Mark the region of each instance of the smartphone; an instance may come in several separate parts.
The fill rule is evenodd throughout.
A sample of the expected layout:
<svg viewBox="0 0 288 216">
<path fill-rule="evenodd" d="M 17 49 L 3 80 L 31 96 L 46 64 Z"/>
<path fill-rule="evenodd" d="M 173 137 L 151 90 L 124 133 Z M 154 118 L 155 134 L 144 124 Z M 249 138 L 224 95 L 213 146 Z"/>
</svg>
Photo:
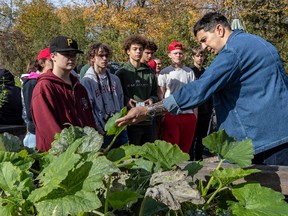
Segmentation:
<svg viewBox="0 0 288 216">
<path fill-rule="evenodd" d="M 143 102 L 136 102 L 136 107 L 140 107 L 145 106 L 145 103 Z"/>
</svg>

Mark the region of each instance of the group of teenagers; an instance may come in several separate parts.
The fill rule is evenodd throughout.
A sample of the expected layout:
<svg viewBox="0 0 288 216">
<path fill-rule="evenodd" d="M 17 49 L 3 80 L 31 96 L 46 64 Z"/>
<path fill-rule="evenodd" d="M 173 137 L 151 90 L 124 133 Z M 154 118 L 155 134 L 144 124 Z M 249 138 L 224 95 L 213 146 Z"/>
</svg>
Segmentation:
<svg viewBox="0 0 288 216">
<path fill-rule="evenodd" d="M 128 57 L 128 61 L 121 66 L 117 71 L 110 69 L 109 64 L 112 57 L 112 49 L 106 43 L 96 43 L 91 45 L 87 53 L 88 66 L 78 75 L 73 72 L 77 62 L 77 53 L 84 53 L 79 49 L 76 40 L 63 36 L 58 36 L 52 40 L 50 47 L 40 51 L 36 60 L 37 70 L 22 76 L 23 85 L 22 90 L 23 105 L 25 112 L 24 119 L 27 124 L 28 132 L 24 139 L 24 145 L 32 148 L 36 147 L 40 151 L 48 151 L 51 147 L 55 133 L 59 133 L 62 129 L 71 125 L 83 127 L 88 126 L 95 128 L 104 138 L 103 147 L 108 146 L 114 137 L 106 135 L 105 125 L 109 118 L 125 106 L 129 109 L 139 106 L 146 106 L 154 103 L 168 96 L 186 84 L 200 77 L 204 70 L 202 66 L 204 59 L 204 52 L 200 46 L 193 47 L 194 70 L 183 64 L 183 45 L 179 42 L 171 42 L 168 47 L 168 55 L 171 60 L 171 65 L 160 71 L 161 59 L 154 58 L 154 54 L 157 50 L 157 44 L 139 35 L 131 35 L 126 38 L 123 44 L 123 48 Z M 127 143 L 141 145 L 147 142 L 152 142 L 157 138 L 177 145 L 185 152 L 189 153 L 194 137 L 197 119 L 195 109 L 191 109 L 184 114 L 175 115 L 167 114 L 158 118 L 151 118 L 137 124 L 128 126 L 117 138 L 113 147 L 118 147 Z M 197 158 L 202 160 L 202 150 Z M 191 157 L 195 151 L 191 149 Z M 211 106 L 209 118 L 212 110 Z"/>
<path fill-rule="evenodd" d="M 119 112 L 125 105 L 129 110 L 128 114 L 116 121 L 118 126 L 127 125 L 127 129 L 122 132 L 117 138 L 114 147 L 118 147 L 126 143 L 141 145 L 147 142 L 153 142 L 158 136 L 157 127 L 161 125 L 161 139 L 177 145 L 185 152 L 190 153 L 191 159 L 197 160 L 202 159 L 202 138 L 206 136 L 213 106 L 217 117 L 217 129 L 225 129 L 228 134 L 240 141 L 248 138 L 252 140 L 255 154 L 253 162 L 261 164 L 282 165 L 288 165 L 288 132 L 286 125 L 288 118 L 288 79 L 282 61 L 276 48 L 261 37 L 247 33 L 241 30 L 232 30 L 227 18 L 221 14 L 214 12 L 210 12 L 203 16 L 194 26 L 194 34 L 201 45 L 192 48 L 194 64 L 191 68 L 183 64 L 183 45 L 177 41 L 171 42 L 168 46 L 167 52 L 172 64 L 159 72 L 159 59 L 153 59 L 153 55 L 158 49 L 156 44 L 139 35 L 128 36 L 123 43 L 123 48 L 128 57 L 128 61 L 121 66 L 117 71 L 112 73 L 109 67 L 109 62 L 112 56 L 112 49 L 106 43 L 96 43 L 90 46 L 87 56 L 89 66 L 80 77 L 73 73 L 77 60 L 77 55 L 84 52 L 79 50 L 77 42 L 71 38 L 63 36 L 58 36 L 52 40 L 49 47 L 41 51 L 38 56 L 39 70 L 22 77 L 23 83 L 22 95 L 28 128 L 28 132 L 24 140 L 24 144 L 30 147 L 34 147 L 43 152 L 49 150 L 54 139 L 54 135 L 70 125 L 83 127 L 87 126 L 95 128 L 104 138 L 103 148 L 114 138 L 106 135 L 104 128 L 107 121 L 114 113 Z M 203 64 L 205 50 L 214 53 L 215 57 L 211 64 L 204 71 Z"/>
</svg>

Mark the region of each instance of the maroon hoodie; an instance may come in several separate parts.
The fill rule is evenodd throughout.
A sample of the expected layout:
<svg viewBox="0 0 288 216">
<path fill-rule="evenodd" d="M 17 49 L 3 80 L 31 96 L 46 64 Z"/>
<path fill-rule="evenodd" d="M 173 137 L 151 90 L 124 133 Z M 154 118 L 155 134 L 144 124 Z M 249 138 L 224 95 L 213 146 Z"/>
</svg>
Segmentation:
<svg viewBox="0 0 288 216">
<path fill-rule="evenodd" d="M 85 87 L 82 86 L 76 77 L 70 74 L 70 78 L 72 82 L 72 86 L 66 83 L 61 79 L 52 73 L 52 70 L 40 75 L 37 83 L 33 91 L 31 103 L 31 111 L 36 130 L 36 146 L 39 151 L 47 151 L 51 148 L 51 144 L 54 140 L 55 133 L 59 133 L 62 129 L 71 125 L 83 127 L 85 126 L 96 127 L 89 100 Z"/>
</svg>

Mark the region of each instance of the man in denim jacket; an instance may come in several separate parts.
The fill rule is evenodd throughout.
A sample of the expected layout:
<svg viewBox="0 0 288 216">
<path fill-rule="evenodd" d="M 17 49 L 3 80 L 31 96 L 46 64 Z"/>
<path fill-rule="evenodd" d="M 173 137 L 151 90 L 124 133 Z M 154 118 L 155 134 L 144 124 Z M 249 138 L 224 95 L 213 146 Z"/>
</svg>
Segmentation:
<svg viewBox="0 0 288 216">
<path fill-rule="evenodd" d="M 262 38 L 239 30 L 232 31 L 227 19 L 222 15 L 218 13 L 208 13 L 194 25 L 194 33 L 203 48 L 217 55 L 200 79 L 186 85 L 169 97 L 160 102 L 147 107 L 137 108 L 130 111 L 127 116 L 118 120 L 118 125 L 133 123 L 143 119 L 148 115 L 153 115 L 167 111 L 174 113 L 180 113 L 184 110 L 190 109 L 198 106 L 208 99 L 212 94 L 214 97 L 214 103 L 217 119 L 218 129 L 225 129 L 229 135 L 234 137 L 239 141 L 247 138 L 251 138 L 254 146 L 255 154 L 254 163 L 261 163 L 273 165 L 288 165 L 288 132 L 287 128 L 288 112 L 288 79 L 282 62 L 276 48 Z"/>
</svg>

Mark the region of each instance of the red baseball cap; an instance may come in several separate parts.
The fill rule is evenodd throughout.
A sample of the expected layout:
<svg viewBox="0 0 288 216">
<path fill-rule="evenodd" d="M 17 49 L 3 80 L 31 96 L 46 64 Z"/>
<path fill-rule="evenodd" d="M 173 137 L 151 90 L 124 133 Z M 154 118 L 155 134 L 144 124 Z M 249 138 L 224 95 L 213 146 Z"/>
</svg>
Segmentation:
<svg viewBox="0 0 288 216">
<path fill-rule="evenodd" d="M 156 68 L 156 62 L 152 59 L 147 63 L 155 72 Z"/>
<path fill-rule="evenodd" d="M 174 50 L 183 50 L 183 45 L 179 42 L 173 41 L 175 42 L 171 42 L 168 47 L 168 51 L 170 52 Z"/>
<path fill-rule="evenodd" d="M 50 59 L 51 59 L 50 54 L 50 48 L 46 48 L 42 50 L 41 50 L 38 55 L 37 59 L 38 61 L 43 58 Z"/>
</svg>

